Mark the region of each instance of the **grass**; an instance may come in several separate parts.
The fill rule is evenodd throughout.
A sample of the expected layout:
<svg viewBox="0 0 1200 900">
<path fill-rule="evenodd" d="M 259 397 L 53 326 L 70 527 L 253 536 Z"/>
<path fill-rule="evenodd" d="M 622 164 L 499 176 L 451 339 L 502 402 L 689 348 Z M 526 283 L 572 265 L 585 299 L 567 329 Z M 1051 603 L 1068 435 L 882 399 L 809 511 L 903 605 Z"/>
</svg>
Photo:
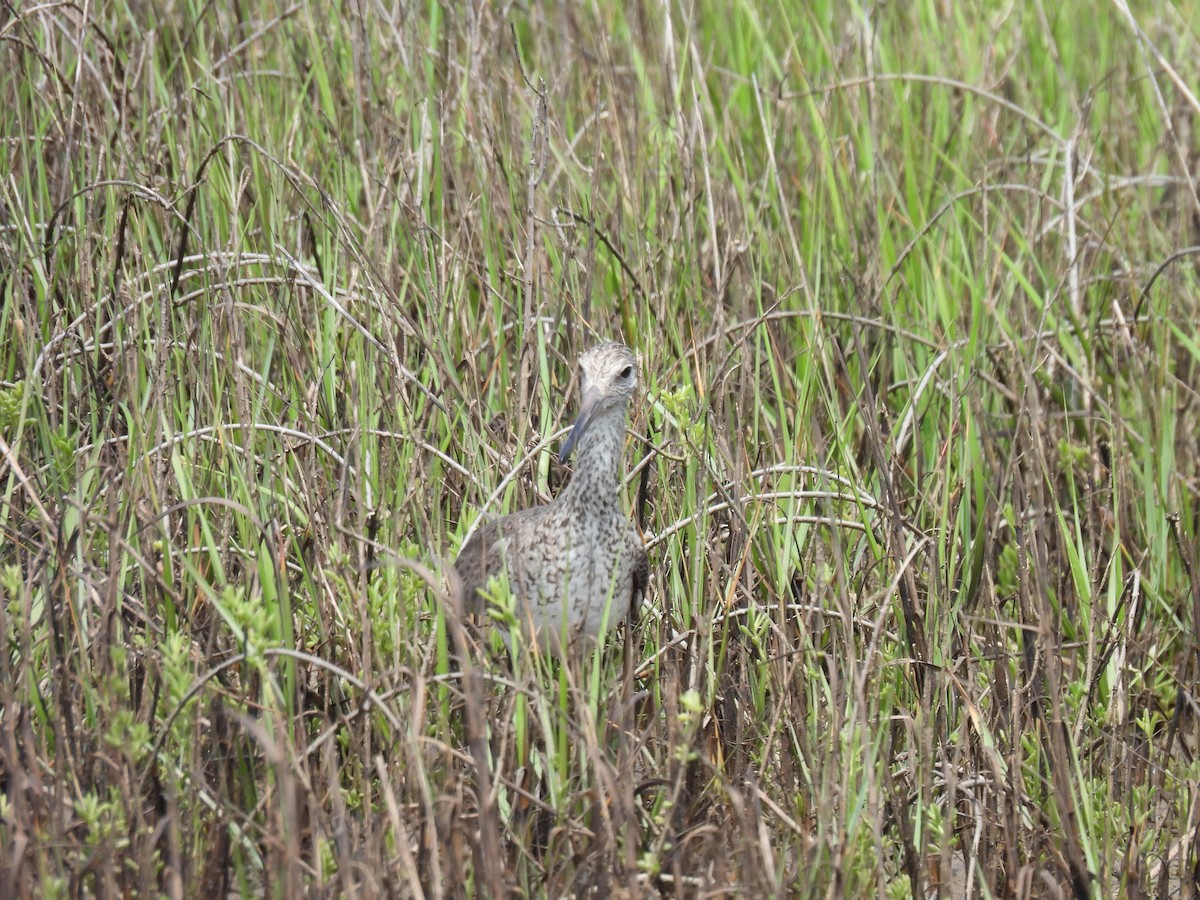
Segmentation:
<svg viewBox="0 0 1200 900">
<path fill-rule="evenodd" d="M 709 3 L 487 7 L 112 2 L 0 6 L 0 895 L 494 895 L 1195 896 L 1200 868 L 1198 422 L 1196 32 L 1191 6 Z M 613 336 L 637 349 L 646 385 L 630 423 L 628 505 L 646 533 L 653 575 L 647 607 L 595 654 L 566 663 L 486 645 L 457 658 L 444 571 L 476 519 L 552 496 L 566 476 L 552 457 L 574 408 L 573 361 L 592 342 Z"/>
</svg>

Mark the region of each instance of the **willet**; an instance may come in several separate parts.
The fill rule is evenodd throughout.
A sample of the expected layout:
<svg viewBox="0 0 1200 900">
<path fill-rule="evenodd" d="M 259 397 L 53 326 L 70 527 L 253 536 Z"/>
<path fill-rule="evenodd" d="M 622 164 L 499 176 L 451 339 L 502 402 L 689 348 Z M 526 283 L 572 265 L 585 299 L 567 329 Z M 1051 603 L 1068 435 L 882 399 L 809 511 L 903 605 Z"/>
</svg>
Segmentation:
<svg viewBox="0 0 1200 900">
<path fill-rule="evenodd" d="M 454 565 L 463 584 L 467 612 L 481 612 L 489 579 L 506 573 L 517 620 L 526 634 L 533 633 L 542 649 L 560 646 L 564 634 L 568 645 L 582 639 L 595 640 L 605 622 L 610 631 L 628 612 L 632 603 L 646 591 L 649 564 L 642 540 L 629 518 L 620 511 L 619 488 L 627 407 L 639 381 L 636 360 L 629 347 L 610 341 L 587 350 L 580 358 L 582 401 L 578 418 L 559 454 L 562 462 L 575 450 L 577 463 L 569 483 L 551 503 L 521 510 L 480 526 L 463 547 Z"/>
</svg>

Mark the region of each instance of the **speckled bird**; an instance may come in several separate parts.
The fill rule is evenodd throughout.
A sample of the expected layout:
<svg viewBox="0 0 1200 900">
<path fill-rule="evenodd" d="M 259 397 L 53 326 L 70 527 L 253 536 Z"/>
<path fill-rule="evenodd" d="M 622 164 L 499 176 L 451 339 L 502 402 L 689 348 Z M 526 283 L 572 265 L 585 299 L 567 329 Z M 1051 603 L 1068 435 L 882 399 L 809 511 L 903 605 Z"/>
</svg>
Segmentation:
<svg viewBox="0 0 1200 900">
<path fill-rule="evenodd" d="M 579 360 L 583 401 L 576 421 L 558 456 L 564 463 L 574 450 L 578 458 L 570 482 L 551 503 L 521 510 L 479 526 L 462 549 L 454 565 L 462 581 L 467 611 L 477 615 L 484 607 L 483 593 L 490 579 L 506 571 L 517 620 L 526 631 L 534 633 L 543 650 L 560 646 L 564 632 L 569 646 L 599 636 L 610 595 L 612 599 L 607 621 L 609 631 L 623 619 L 647 587 L 648 563 L 642 539 L 630 519 L 621 510 L 619 496 L 627 407 L 638 385 L 637 361 L 630 349 L 619 342 L 605 342 L 586 351 Z"/>
</svg>

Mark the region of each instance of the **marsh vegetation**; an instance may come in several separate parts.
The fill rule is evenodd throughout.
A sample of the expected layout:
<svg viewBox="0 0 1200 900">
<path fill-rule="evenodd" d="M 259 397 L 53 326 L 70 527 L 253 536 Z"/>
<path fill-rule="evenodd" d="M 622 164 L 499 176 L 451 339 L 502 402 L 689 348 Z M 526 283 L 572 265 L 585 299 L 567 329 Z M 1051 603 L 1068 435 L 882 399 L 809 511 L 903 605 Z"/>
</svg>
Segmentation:
<svg viewBox="0 0 1200 900">
<path fill-rule="evenodd" d="M 1200 48 L 1190 5 L 714 2 L 527 4 L 99 2 L 0 5 L 0 895 L 545 896 L 1195 896 L 1200 858 L 1200 627 L 1197 279 Z M 565 665 L 491 644 L 456 658 L 443 573 L 476 520 L 548 499 L 565 480 L 554 455 L 570 422 L 574 363 L 582 349 L 614 337 L 639 353 L 645 388 L 631 407 L 626 504 L 645 534 L 651 570 L 648 604 L 599 651 Z"/>
</svg>

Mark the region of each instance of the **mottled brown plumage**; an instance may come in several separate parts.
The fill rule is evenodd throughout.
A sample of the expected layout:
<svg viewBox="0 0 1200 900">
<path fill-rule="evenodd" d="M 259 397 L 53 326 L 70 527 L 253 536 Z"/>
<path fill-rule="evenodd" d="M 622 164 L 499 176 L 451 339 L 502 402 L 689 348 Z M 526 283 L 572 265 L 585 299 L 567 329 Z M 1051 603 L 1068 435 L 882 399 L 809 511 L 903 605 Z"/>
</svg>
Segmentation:
<svg viewBox="0 0 1200 900">
<path fill-rule="evenodd" d="M 518 511 L 478 527 L 461 551 L 454 565 L 461 578 L 468 612 L 478 613 L 483 607 L 482 593 L 491 578 L 506 572 L 518 620 L 527 633 L 533 631 L 543 649 L 558 645 L 564 629 L 568 644 L 583 639 L 595 639 L 600 632 L 610 596 L 607 625 L 610 630 L 628 613 L 631 604 L 646 591 L 649 564 L 640 535 L 619 507 L 619 488 L 627 407 L 639 380 L 634 354 L 622 344 L 610 342 L 591 348 L 580 359 L 582 401 L 579 417 L 559 456 L 564 461 L 574 449 L 578 460 L 569 484 L 551 503 Z"/>
</svg>

